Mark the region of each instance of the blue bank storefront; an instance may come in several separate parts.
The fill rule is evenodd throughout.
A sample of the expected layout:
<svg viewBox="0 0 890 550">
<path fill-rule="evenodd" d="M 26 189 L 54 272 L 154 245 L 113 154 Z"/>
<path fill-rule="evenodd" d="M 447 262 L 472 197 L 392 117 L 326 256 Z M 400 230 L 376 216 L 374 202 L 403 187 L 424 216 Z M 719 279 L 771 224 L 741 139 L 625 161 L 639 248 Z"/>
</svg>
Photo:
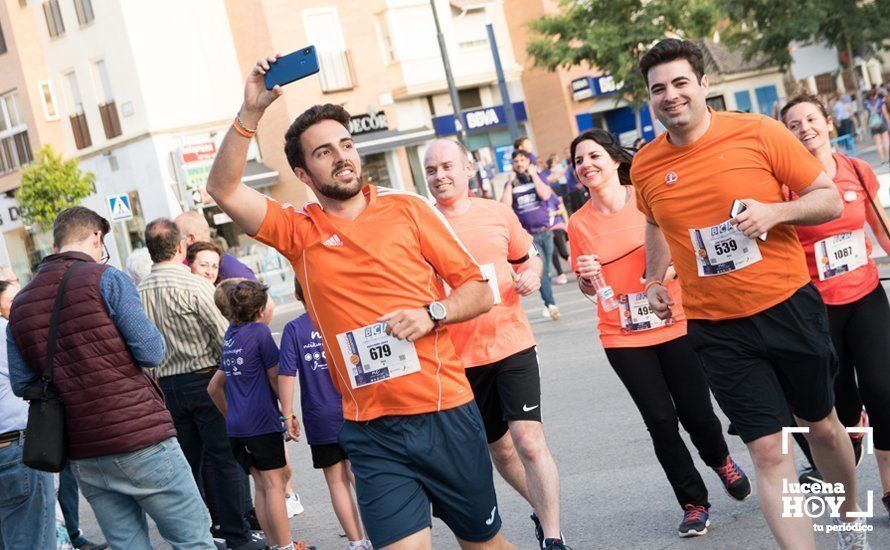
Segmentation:
<svg viewBox="0 0 890 550">
<path fill-rule="evenodd" d="M 512 140 L 508 130 L 505 110 L 503 105 L 498 105 L 465 110 L 461 111 L 466 125 L 469 150 L 477 155 L 483 163 L 497 165 L 499 171 L 503 171 L 502 152 L 508 149 L 512 151 Z M 439 138 L 457 135 L 456 119 L 453 114 L 433 117 L 432 121 L 435 133 Z M 521 133 L 526 135 L 530 134 L 526 126 L 528 119 L 525 103 L 521 101 L 512 103 L 512 108 Z"/>
</svg>

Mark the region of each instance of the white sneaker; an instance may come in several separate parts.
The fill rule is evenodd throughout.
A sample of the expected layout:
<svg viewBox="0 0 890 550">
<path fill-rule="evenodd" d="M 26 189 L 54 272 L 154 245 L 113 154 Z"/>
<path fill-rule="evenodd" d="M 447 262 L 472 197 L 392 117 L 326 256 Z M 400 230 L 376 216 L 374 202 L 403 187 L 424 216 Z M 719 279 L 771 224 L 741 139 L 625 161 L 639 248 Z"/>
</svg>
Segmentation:
<svg viewBox="0 0 890 550">
<path fill-rule="evenodd" d="M 542 311 L 542 317 L 546 319 L 552 319 L 549 308 L 545 306 Z"/>
<path fill-rule="evenodd" d="M 560 315 L 560 312 L 559 308 L 555 305 L 551 305 L 547 307 L 550 318 L 555 321 L 559 319 Z"/>
<path fill-rule="evenodd" d="M 553 284 L 558 285 L 564 285 L 568 283 L 567 275 L 563 274 L 559 274 L 561 275 L 558 275 L 552 279 Z"/>
<path fill-rule="evenodd" d="M 864 518 L 859 518 L 855 521 L 844 524 L 840 519 L 836 517 L 835 522 L 836 526 L 844 525 L 848 527 L 853 527 L 856 529 L 844 530 L 838 531 L 837 550 L 869 550 L 870 547 L 867 541 L 866 530 L 866 523 Z"/>
<path fill-rule="evenodd" d="M 348 546 L 348 550 L 374 550 L 372 546 L 370 540 L 364 539 L 356 542 L 349 541 Z"/>
<path fill-rule="evenodd" d="M 294 495 L 286 494 L 286 506 L 288 518 L 292 518 L 297 515 L 304 513 L 304 508 L 301 503 L 299 495 L 295 493 Z"/>
</svg>

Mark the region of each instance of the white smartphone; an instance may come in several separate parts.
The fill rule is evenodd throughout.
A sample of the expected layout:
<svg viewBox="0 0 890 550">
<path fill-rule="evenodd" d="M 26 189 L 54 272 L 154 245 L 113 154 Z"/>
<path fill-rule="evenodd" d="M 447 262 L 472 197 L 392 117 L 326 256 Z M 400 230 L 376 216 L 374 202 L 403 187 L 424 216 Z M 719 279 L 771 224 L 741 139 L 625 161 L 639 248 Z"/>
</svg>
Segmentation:
<svg viewBox="0 0 890 550">
<path fill-rule="evenodd" d="M 733 218 L 739 214 L 747 209 L 746 205 L 740 200 L 737 199 L 733 201 L 730 213 L 730 218 Z M 758 239 L 764 242 L 767 240 L 767 231 L 758 236 Z"/>
</svg>

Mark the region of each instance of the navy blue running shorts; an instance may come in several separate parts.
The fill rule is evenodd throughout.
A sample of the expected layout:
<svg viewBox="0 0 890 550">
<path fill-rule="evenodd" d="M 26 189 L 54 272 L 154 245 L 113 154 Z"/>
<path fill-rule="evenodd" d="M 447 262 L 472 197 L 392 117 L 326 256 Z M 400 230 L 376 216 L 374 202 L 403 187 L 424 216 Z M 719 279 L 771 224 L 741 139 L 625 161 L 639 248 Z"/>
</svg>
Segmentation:
<svg viewBox="0 0 890 550">
<path fill-rule="evenodd" d="M 431 526 L 430 510 L 448 526 L 458 538 L 471 542 L 484 542 L 496 536 L 501 526 L 484 426 L 475 401 L 446 411 L 414 415 L 388 416 L 365 422 L 345 421 L 339 435 L 339 444 L 347 453 L 356 481 L 356 490 L 361 516 L 369 537 L 375 548 L 384 547 Z"/>
</svg>

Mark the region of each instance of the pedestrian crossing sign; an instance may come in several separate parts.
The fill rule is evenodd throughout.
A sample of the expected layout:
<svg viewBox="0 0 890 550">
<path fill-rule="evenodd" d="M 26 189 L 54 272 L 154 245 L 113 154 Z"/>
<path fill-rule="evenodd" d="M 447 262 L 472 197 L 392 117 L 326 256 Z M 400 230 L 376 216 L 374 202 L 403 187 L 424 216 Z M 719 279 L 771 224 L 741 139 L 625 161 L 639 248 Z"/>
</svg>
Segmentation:
<svg viewBox="0 0 890 550">
<path fill-rule="evenodd" d="M 106 198 L 111 220 L 112 222 L 129 220 L 133 218 L 132 210 L 130 201 L 130 197 L 126 194 L 115 194 L 113 195 L 108 195 Z"/>
</svg>

